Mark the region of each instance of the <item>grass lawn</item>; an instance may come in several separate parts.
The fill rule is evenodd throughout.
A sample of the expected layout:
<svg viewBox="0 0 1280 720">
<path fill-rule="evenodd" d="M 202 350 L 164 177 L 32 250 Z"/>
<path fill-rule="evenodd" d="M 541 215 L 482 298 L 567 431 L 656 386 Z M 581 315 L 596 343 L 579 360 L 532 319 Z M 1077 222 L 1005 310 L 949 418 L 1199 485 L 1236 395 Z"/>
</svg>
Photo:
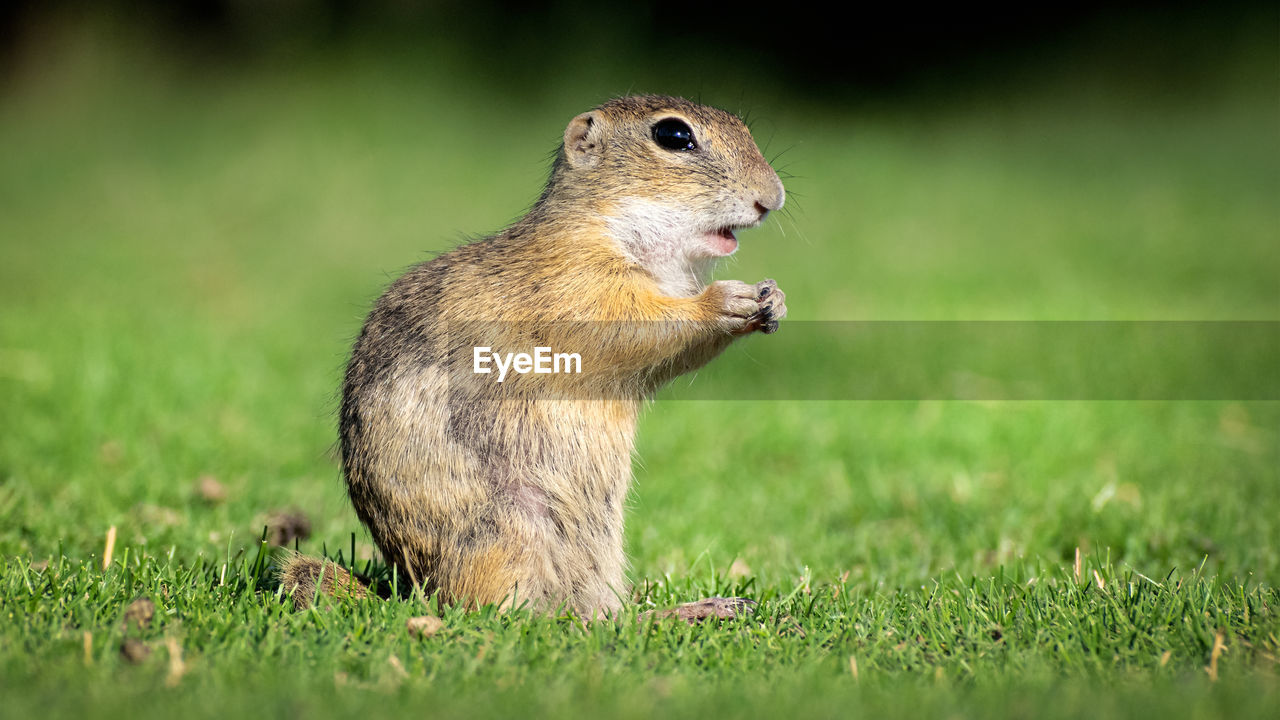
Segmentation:
<svg viewBox="0 0 1280 720">
<path fill-rule="evenodd" d="M 298 613 L 280 599 L 259 536 L 281 511 L 305 515 L 311 528 L 300 549 L 378 568 L 370 542 L 347 504 L 334 456 L 336 387 L 350 342 L 371 302 L 395 273 L 462 237 L 501 228 L 537 196 L 549 152 L 569 117 L 626 86 L 564 88 L 520 102 L 376 55 L 262 72 L 165 70 L 92 42 L 73 42 L 0 97 L 0 717 L 349 716 L 400 710 L 446 716 L 873 715 L 887 717 L 1270 716 L 1280 700 L 1280 403 L 1240 401 L 656 401 L 642 422 L 627 535 L 636 605 L 619 623 L 423 607 L 422 598 L 332 602 Z M 1279 320 L 1280 310 L 1280 151 L 1272 65 L 1224 64 L 1215 80 L 1173 97 L 1055 76 L 1034 91 L 837 108 L 764 96 L 756 109 L 756 134 L 789 173 L 790 211 L 750 234 L 718 277 L 779 279 L 795 324 L 820 320 Z M 635 612 L 713 594 L 741 594 L 761 601 L 754 617 L 699 627 L 637 623 Z M 787 343 L 787 324 L 776 336 L 752 338 L 703 373 L 733 373 L 755 343 Z M 444 628 L 426 639 L 408 635 L 407 618 L 439 612 Z M 149 623 L 128 622 L 125 610 L 143 595 L 157 607 Z M 800 355 L 776 371 L 800 377 L 820 366 Z M 102 568 L 107 528 L 117 528 L 112 563 Z M 198 490 L 201 477 L 215 477 L 226 497 Z"/>
</svg>

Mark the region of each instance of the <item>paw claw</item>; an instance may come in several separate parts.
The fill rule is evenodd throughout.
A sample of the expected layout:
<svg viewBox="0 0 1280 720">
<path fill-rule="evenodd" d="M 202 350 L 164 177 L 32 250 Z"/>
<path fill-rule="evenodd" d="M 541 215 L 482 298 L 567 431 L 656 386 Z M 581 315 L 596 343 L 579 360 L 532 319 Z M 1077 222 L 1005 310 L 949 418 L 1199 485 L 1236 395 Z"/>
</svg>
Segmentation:
<svg viewBox="0 0 1280 720">
<path fill-rule="evenodd" d="M 786 316 L 785 294 L 772 279 L 766 279 L 756 285 L 759 310 L 754 318 L 755 322 L 755 328 L 765 334 L 772 334 L 778 330 L 778 320 Z"/>
</svg>

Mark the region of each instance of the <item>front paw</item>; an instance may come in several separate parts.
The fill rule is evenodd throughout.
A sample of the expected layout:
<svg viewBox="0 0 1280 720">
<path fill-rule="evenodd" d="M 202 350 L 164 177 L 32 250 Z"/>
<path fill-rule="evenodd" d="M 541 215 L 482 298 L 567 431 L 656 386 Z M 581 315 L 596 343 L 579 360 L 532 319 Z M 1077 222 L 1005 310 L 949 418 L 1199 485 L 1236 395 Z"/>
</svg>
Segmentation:
<svg viewBox="0 0 1280 720">
<path fill-rule="evenodd" d="M 773 279 L 766 279 L 755 285 L 759 310 L 754 318 L 755 328 L 766 334 L 770 334 L 778 330 L 778 321 L 786 316 L 785 294 Z"/>
<path fill-rule="evenodd" d="M 709 289 L 716 315 L 716 323 L 723 331 L 736 335 L 747 334 L 757 329 L 761 305 L 759 301 L 760 293 L 758 287 L 734 280 L 715 282 Z"/>
</svg>

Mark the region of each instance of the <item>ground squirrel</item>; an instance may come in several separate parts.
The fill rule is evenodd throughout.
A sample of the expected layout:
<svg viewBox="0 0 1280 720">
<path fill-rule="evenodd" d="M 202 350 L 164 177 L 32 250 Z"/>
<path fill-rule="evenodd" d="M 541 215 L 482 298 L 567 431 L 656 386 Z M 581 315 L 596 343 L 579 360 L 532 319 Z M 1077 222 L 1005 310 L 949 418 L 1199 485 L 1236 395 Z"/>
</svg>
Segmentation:
<svg viewBox="0 0 1280 720">
<path fill-rule="evenodd" d="M 410 269 L 379 298 L 356 342 L 345 376 L 340 414 L 341 457 L 350 498 L 388 564 L 447 603 L 521 605 L 547 610 L 565 608 L 587 618 L 620 609 L 627 594 L 623 529 L 637 415 L 642 403 L 668 380 L 706 364 L 736 338 L 756 331 L 772 333 L 787 309 L 775 282 L 706 281 L 715 261 L 737 250 L 736 230 L 757 225 L 784 202 L 784 187 L 738 116 L 679 98 L 649 95 L 617 98 L 571 120 L 545 189 L 525 217 L 492 237 L 466 244 Z M 284 567 L 283 582 L 299 602 L 308 603 L 321 567 L 336 578 L 325 590 L 364 593 L 333 565 L 296 557 Z M 671 611 L 686 618 L 732 615 L 744 601 L 712 598 Z M 535 347 L 577 357 L 578 368 L 542 366 Z"/>
</svg>

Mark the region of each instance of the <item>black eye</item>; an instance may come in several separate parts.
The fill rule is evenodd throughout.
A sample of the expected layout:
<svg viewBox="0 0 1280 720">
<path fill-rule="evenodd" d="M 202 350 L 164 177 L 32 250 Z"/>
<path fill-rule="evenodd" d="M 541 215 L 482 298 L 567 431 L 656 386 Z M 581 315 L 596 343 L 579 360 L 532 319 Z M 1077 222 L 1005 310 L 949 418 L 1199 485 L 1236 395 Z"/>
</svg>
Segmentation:
<svg viewBox="0 0 1280 720">
<path fill-rule="evenodd" d="M 662 147 L 674 151 L 689 151 L 696 150 L 698 146 L 695 140 L 692 129 L 684 122 L 675 118 L 668 118 L 655 123 L 652 128 L 652 135 L 655 142 Z"/>
</svg>

